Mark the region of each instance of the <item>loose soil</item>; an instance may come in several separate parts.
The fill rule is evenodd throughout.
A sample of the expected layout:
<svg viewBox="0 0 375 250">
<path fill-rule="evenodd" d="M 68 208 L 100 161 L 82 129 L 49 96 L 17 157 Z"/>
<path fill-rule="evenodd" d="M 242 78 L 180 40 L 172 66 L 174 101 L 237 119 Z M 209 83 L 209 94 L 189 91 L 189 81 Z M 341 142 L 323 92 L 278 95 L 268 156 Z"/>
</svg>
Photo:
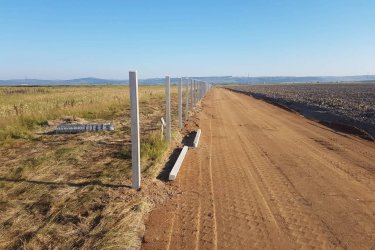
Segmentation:
<svg viewBox="0 0 375 250">
<path fill-rule="evenodd" d="M 375 135 L 375 84 L 371 83 L 363 83 L 359 84 L 290 84 L 268 85 L 254 85 L 232 86 L 227 88 L 249 94 L 256 98 L 264 100 L 273 104 L 282 106 L 298 112 L 310 119 L 320 121 L 329 126 L 335 126 L 335 130 L 340 127 L 344 129 L 343 131 L 353 133 L 360 135 L 364 138 L 374 141 Z"/>
<path fill-rule="evenodd" d="M 202 103 L 202 110 L 197 115 L 194 122 L 203 130 L 199 148 L 189 150 L 176 181 L 171 184 L 178 190 L 176 196 L 152 212 L 147 223 L 142 249 L 294 249 L 309 248 L 370 249 L 375 247 L 375 144 L 357 137 L 339 132 L 285 110 L 248 96 L 223 89 L 213 88 Z"/>
</svg>

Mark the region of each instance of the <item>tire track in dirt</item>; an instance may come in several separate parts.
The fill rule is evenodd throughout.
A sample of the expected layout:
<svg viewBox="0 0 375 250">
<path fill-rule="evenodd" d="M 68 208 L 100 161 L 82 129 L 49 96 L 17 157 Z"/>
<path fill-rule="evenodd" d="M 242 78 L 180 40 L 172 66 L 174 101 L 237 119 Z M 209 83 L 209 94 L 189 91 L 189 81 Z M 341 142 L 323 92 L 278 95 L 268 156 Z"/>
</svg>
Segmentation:
<svg viewBox="0 0 375 250">
<path fill-rule="evenodd" d="M 221 249 L 232 249 L 237 248 L 241 249 L 252 248 L 273 248 L 271 242 L 265 239 L 270 238 L 270 234 L 277 235 L 273 227 L 266 224 L 272 224 L 272 219 L 266 214 L 261 202 L 257 199 L 256 188 L 252 187 L 254 182 L 244 173 L 243 169 L 235 169 L 240 165 L 235 148 L 227 147 L 226 143 L 230 144 L 234 138 L 224 125 L 221 130 L 215 133 L 218 134 L 213 153 L 216 156 L 213 165 L 216 169 L 217 176 L 213 175 L 215 179 L 221 180 L 221 187 L 220 197 L 218 205 L 218 222 L 219 233 L 222 237 L 218 239 L 221 244 Z M 220 127 L 225 118 L 219 114 L 219 120 L 215 120 L 216 125 Z"/>
<path fill-rule="evenodd" d="M 175 229 L 182 229 L 183 231 L 178 239 L 176 237 L 172 237 L 169 249 L 176 249 L 176 245 L 184 245 L 189 246 L 193 243 L 199 241 L 199 234 L 200 214 L 201 206 L 200 202 L 201 182 L 201 171 L 191 168 L 186 168 L 189 178 L 181 178 L 181 187 L 191 187 L 188 189 L 182 190 L 182 194 L 178 198 L 178 209 L 179 213 L 175 213 L 173 233 L 179 230 Z M 188 156 L 191 160 L 190 164 L 198 166 L 200 161 L 199 156 L 194 153 Z M 199 204 L 195 204 L 188 202 L 190 200 L 197 200 Z"/>
<path fill-rule="evenodd" d="M 341 156 L 329 150 L 322 151 L 319 147 L 313 148 L 305 143 L 298 145 L 293 139 L 294 136 L 286 136 L 282 138 L 268 135 L 257 130 L 257 133 L 253 133 L 246 139 L 257 141 L 258 155 L 263 154 L 277 167 L 277 165 L 282 166 L 288 165 L 301 166 L 307 166 L 302 170 L 315 170 L 316 178 L 310 178 L 309 182 L 303 184 L 306 188 L 313 179 L 315 185 L 310 185 L 311 188 L 324 194 L 317 198 L 314 205 L 324 197 L 326 193 L 333 193 L 339 195 L 346 195 L 345 199 L 339 200 L 335 205 L 330 207 L 331 212 L 328 214 L 320 214 L 322 221 L 332 233 L 341 235 L 346 230 L 351 230 L 350 234 L 345 236 L 343 242 L 344 246 L 348 244 L 350 248 L 361 245 L 363 241 L 373 242 L 374 238 L 368 229 L 375 227 L 373 220 L 368 220 L 375 212 L 368 203 L 362 204 L 358 203 L 357 199 L 352 199 L 348 193 L 369 201 L 374 200 L 374 192 L 367 187 L 368 181 L 363 186 L 363 181 L 359 184 L 357 179 L 354 180 L 352 176 L 344 175 L 336 170 L 331 161 L 327 160 L 327 153 L 334 153 L 332 157 L 341 158 Z M 349 206 L 352 214 L 356 214 L 356 216 L 352 216 L 348 213 L 345 221 L 348 225 L 345 230 L 342 230 L 342 219 L 339 218 Z M 292 146 L 293 150 L 281 158 L 276 152 L 285 152 L 285 145 Z M 325 177 L 324 172 L 328 178 L 326 178 L 325 185 L 315 181 Z M 293 172 L 285 173 L 279 173 L 285 176 L 290 176 L 297 170 L 293 168 Z M 302 176 L 312 175 L 312 173 L 302 172 L 298 169 Z M 335 223 L 332 221 L 331 217 L 338 217 Z M 369 175 L 367 180 L 373 180 L 373 176 Z M 361 172 L 362 168 L 357 168 L 357 174 Z M 308 204 L 312 203 L 311 198 L 307 200 Z M 346 243 L 347 239 L 350 239 L 351 243 Z M 304 131 L 304 134 L 309 134 L 309 131 Z M 314 209 L 322 209 L 316 206 Z M 340 223 L 336 226 L 332 226 L 336 223 Z M 357 234 L 353 238 L 353 232 Z M 361 223 L 357 224 L 359 218 Z M 328 196 L 327 203 L 330 202 Z M 254 121 L 259 123 L 262 121 Z M 276 125 L 281 127 L 281 124 Z M 266 119 L 267 117 L 261 118 Z"/>
<path fill-rule="evenodd" d="M 214 226 L 214 249 L 217 249 L 217 224 L 216 209 L 214 191 L 214 184 L 212 170 L 212 146 L 213 148 L 212 141 L 212 120 L 210 120 L 210 128 L 209 135 L 210 133 L 209 152 L 209 170 L 211 189 L 211 193 L 213 200 L 212 204 L 213 208 L 213 217 L 212 215 Z"/>
<path fill-rule="evenodd" d="M 281 174 L 276 171 L 264 155 L 260 154 L 249 140 L 244 141 L 247 136 L 242 134 L 241 129 L 237 129 L 237 141 L 241 145 L 243 154 L 247 158 L 241 157 L 244 162 L 240 164 L 244 166 L 251 164 L 252 168 L 245 168 L 250 172 L 252 176 L 258 176 L 254 183 L 260 183 L 266 190 L 259 195 L 263 196 L 263 193 L 269 194 L 269 199 L 275 212 L 280 215 L 279 223 L 282 224 L 287 231 L 286 234 L 290 236 L 290 240 L 297 248 L 306 247 L 311 247 L 322 248 L 333 247 L 331 240 L 326 237 L 328 231 L 324 227 L 314 216 L 301 206 L 299 201 L 302 197 L 298 197 L 287 180 L 283 179 Z M 227 118 L 234 121 L 239 120 L 243 120 L 245 113 L 243 109 L 239 109 L 237 112 L 233 112 Z M 317 233 L 312 233 L 315 229 Z M 335 238 L 331 236 L 330 238 Z"/>
<path fill-rule="evenodd" d="M 359 182 L 364 182 L 366 186 L 370 185 L 375 188 L 373 179 L 368 177 L 369 175 L 369 169 L 374 170 L 372 166 L 374 161 L 372 153 L 363 154 L 358 148 L 351 148 L 347 145 L 339 146 L 332 137 L 333 133 L 328 133 L 328 137 L 326 139 L 327 133 L 323 134 L 326 136 L 321 135 L 322 130 L 318 133 L 307 125 L 303 119 L 296 120 L 294 119 L 288 119 L 288 116 L 295 116 L 295 115 L 280 109 L 275 115 L 277 119 L 283 122 L 283 124 L 278 123 L 278 128 L 283 127 L 286 133 L 293 133 L 292 129 L 298 129 L 299 133 L 302 135 L 310 135 L 311 140 L 306 140 L 305 136 L 300 139 L 293 141 L 289 140 L 288 143 L 292 143 L 296 146 L 301 146 L 297 144 L 303 144 L 307 147 L 309 147 L 309 153 L 315 153 L 317 159 L 325 157 L 327 163 L 336 162 L 341 162 L 341 164 L 333 164 L 335 169 L 343 172 L 341 174 L 347 175 L 347 177 L 352 178 Z M 258 120 L 260 124 L 268 119 L 269 119 L 265 114 L 255 109 L 254 112 L 256 112 L 258 117 L 263 117 L 264 119 Z M 331 157 L 327 154 L 320 154 L 327 149 L 335 153 L 333 157 Z M 360 143 L 364 143 L 363 148 L 367 148 L 369 145 L 373 145 L 373 143 L 361 140 Z M 269 113 L 273 112 L 276 108 L 271 105 L 267 105 L 267 109 Z M 334 140 L 334 144 L 330 143 L 330 141 Z M 326 148 L 323 151 L 320 147 Z M 346 165 L 345 167 L 341 167 L 340 165 Z M 363 165 L 368 166 L 363 169 Z M 261 101 L 257 101 L 260 103 L 265 104 Z M 333 144 L 336 149 L 332 148 Z M 359 174 L 361 178 L 357 178 Z M 247 106 L 243 104 L 242 107 Z M 356 164 L 350 164 L 354 162 Z M 301 120 L 304 121 L 302 124 Z"/>
<path fill-rule="evenodd" d="M 325 170 L 321 166 L 325 166 L 332 168 L 330 161 L 322 161 L 319 157 L 318 153 L 324 157 L 325 153 L 324 151 L 318 151 L 317 149 L 313 148 L 310 149 L 310 145 L 303 144 L 305 151 L 308 151 L 308 154 L 304 154 L 304 159 L 300 157 L 294 157 L 299 155 L 295 153 L 292 158 L 289 151 L 289 156 L 282 157 L 278 157 L 277 152 L 281 152 L 285 151 L 282 146 L 288 145 L 293 147 L 294 151 L 299 148 L 299 145 L 294 142 L 287 135 L 282 141 L 281 138 L 276 138 L 273 134 L 273 139 L 269 138 L 266 134 L 257 131 L 257 133 L 253 133 L 248 137 L 244 139 L 247 140 L 248 139 L 259 142 L 255 145 L 261 150 L 258 150 L 257 155 L 264 154 L 270 159 L 267 155 L 265 151 L 271 152 L 273 160 L 273 164 L 281 165 L 281 166 L 289 164 L 302 166 L 308 164 L 317 170 L 316 172 L 320 171 L 321 172 Z M 366 220 L 366 217 L 371 219 L 371 216 L 375 211 L 370 209 L 366 203 L 365 206 L 358 206 L 357 201 L 349 198 L 344 201 L 340 201 L 340 203 L 348 203 L 341 210 L 336 208 L 336 206 L 340 206 L 339 203 L 335 206 L 331 208 L 334 211 L 328 216 L 336 215 L 336 214 L 340 215 L 345 208 L 350 206 L 353 213 L 355 210 L 355 214 L 366 214 L 366 216 L 362 216 L 361 221 L 360 227 L 358 230 L 358 234 L 362 233 L 365 236 L 361 237 L 355 236 L 359 239 L 357 243 L 353 244 L 352 247 L 357 246 L 364 240 L 369 241 L 369 242 L 373 241 L 373 237 L 369 236 L 372 233 L 363 229 L 370 228 L 375 228 L 373 220 Z M 374 198 L 373 192 L 366 192 L 367 186 L 362 185 L 358 185 L 352 178 L 345 178 L 338 181 L 332 178 L 327 178 L 327 183 L 331 184 L 331 186 L 324 185 L 326 189 L 328 187 L 331 189 L 335 188 L 337 193 L 347 193 L 345 194 L 353 193 L 353 188 L 357 189 L 357 194 L 363 198 L 366 198 L 370 200 Z M 355 216 L 357 217 L 348 216 L 346 220 L 353 225 L 349 229 L 354 230 L 359 227 L 356 222 L 356 221 L 360 215 Z M 341 174 L 336 172 L 332 172 L 326 176 L 332 177 L 332 174 L 335 174 L 335 179 Z M 351 181 L 350 189 L 347 188 L 342 184 L 347 182 L 347 181 Z M 255 134 L 262 134 L 261 138 L 257 138 L 253 136 Z M 340 226 L 334 227 L 339 230 L 329 230 L 334 231 L 340 231 Z M 332 187 L 333 183 L 336 187 L 338 182 L 340 188 Z M 340 156 L 335 153 L 334 157 L 340 158 Z M 265 144 L 266 149 L 261 147 L 262 144 Z M 320 164 L 309 164 L 315 162 Z M 328 224 L 324 221 L 322 221 L 323 224 Z M 261 121 L 254 121 L 258 123 L 261 123 Z M 347 237 L 348 238 L 352 237 L 349 234 Z M 310 160 L 305 158 L 314 158 Z M 315 180 L 319 178 L 318 174 Z M 361 171 L 360 167 L 357 172 Z M 299 159 L 298 163 L 295 159 Z M 366 233 L 368 237 L 366 239 Z M 309 203 L 312 201 L 308 201 Z M 263 118 L 266 119 L 267 117 Z M 373 175 L 372 178 L 373 181 Z"/>
<path fill-rule="evenodd" d="M 189 150 L 177 180 L 174 184 L 182 192 L 178 197 L 152 212 L 147 227 L 143 249 L 254 249 L 347 248 L 351 249 L 375 247 L 374 191 L 375 145 L 351 136 L 342 136 L 303 118 L 247 96 L 220 89 L 213 89 L 203 101 L 202 110 L 197 116 L 197 124 L 203 130 L 199 149 Z M 173 223 L 159 223 L 173 210 Z"/>
</svg>

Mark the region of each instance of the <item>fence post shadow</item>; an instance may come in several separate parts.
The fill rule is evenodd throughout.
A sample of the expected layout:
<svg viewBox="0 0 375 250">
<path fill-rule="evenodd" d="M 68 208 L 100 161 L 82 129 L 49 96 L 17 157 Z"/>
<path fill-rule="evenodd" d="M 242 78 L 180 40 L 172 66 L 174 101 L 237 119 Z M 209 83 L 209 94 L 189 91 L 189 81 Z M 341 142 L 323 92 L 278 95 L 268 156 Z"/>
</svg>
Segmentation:
<svg viewBox="0 0 375 250">
<path fill-rule="evenodd" d="M 98 186 L 116 189 L 119 188 L 133 188 L 129 185 L 121 184 L 114 184 L 104 183 L 100 181 L 96 180 L 91 181 L 79 182 L 59 182 L 40 180 L 31 180 L 23 178 L 15 179 L 17 178 L 13 178 L 1 177 L 0 175 L 0 181 L 8 182 L 21 183 L 23 182 L 26 183 L 34 184 L 52 186 L 64 186 L 77 187 L 94 186 Z"/>
</svg>

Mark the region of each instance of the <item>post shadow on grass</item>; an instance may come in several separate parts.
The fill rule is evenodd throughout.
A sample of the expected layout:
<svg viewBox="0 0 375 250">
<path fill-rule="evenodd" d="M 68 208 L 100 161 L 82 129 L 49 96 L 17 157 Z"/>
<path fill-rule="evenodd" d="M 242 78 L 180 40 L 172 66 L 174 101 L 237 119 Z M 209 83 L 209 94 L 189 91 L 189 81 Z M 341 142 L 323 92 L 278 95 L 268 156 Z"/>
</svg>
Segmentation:
<svg viewBox="0 0 375 250">
<path fill-rule="evenodd" d="M 98 186 L 117 189 L 115 188 L 132 188 L 131 186 L 122 184 L 111 184 L 103 183 L 100 181 L 96 181 L 76 182 L 78 183 L 72 182 L 60 182 L 42 181 L 23 179 L 25 178 L 15 179 L 3 177 L 0 177 L 0 181 L 9 182 L 22 183 L 22 182 L 26 183 L 43 185 L 52 186 L 66 186 L 77 187 L 94 186 Z"/>
<path fill-rule="evenodd" d="M 169 175 L 174 165 L 177 160 L 182 149 L 183 148 L 175 148 L 169 157 L 168 160 L 161 171 L 157 177 L 157 179 L 158 179 L 165 182 L 169 181 Z M 184 146 L 193 147 L 193 144 L 196 133 L 197 132 L 193 131 L 188 134 L 182 139 L 182 143 Z"/>
</svg>

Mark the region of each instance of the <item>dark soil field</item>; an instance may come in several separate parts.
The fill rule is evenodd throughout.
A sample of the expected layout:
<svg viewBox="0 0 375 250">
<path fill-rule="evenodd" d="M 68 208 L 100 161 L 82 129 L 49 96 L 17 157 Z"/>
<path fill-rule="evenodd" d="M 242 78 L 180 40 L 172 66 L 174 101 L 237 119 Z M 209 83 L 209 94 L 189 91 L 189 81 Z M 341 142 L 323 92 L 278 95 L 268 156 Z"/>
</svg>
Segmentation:
<svg viewBox="0 0 375 250">
<path fill-rule="evenodd" d="M 294 84 L 276 85 L 259 85 L 231 86 L 229 89 L 242 92 L 275 104 L 296 111 L 309 118 L 316 120 L 340 130 L 357 134 L 370 140 L 375 137 L 375 83 L 360 84 L 302 84 L 298 85 Z"/>
</svg>

